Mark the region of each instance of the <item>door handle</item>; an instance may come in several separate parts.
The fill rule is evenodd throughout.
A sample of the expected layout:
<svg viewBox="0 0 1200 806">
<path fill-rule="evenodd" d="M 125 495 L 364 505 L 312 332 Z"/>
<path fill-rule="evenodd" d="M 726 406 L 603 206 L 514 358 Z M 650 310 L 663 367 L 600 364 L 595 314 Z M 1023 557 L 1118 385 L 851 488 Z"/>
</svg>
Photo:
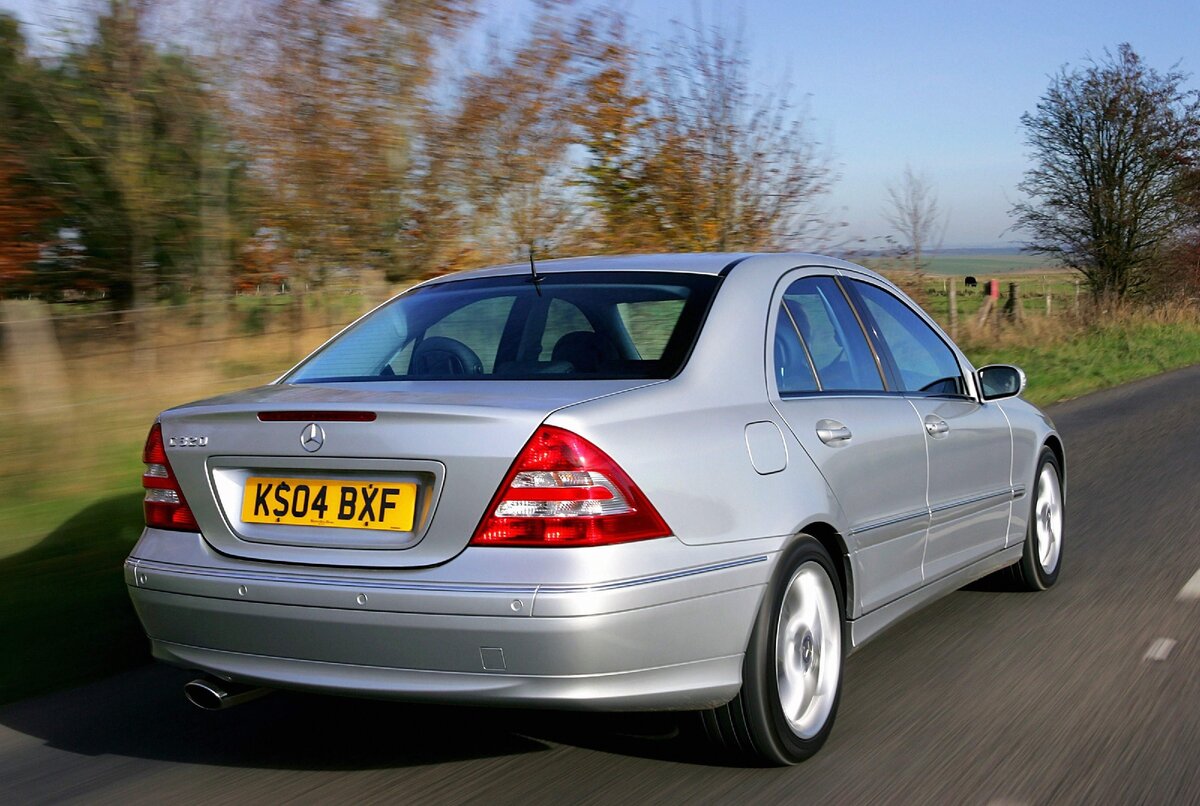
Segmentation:
<svg viewBox="0 0 1200 806">
<path fill-rule="evenodd" d="M 948 423 L 942 419 L 933 415 L 928 415 L 924 421 L 925 429 L 930 436 L 938 437 L 947 434 L 950 429 Z"/>
<path fill-rule="evenodd" d="M 837 421 L 828 419 L 822 419 L 816 423 L 816 432 L 819 439 L 827 445 L 837 446 L 850 441 L 852 437 L 850 429 L 843 424 Z"/>
</svg>

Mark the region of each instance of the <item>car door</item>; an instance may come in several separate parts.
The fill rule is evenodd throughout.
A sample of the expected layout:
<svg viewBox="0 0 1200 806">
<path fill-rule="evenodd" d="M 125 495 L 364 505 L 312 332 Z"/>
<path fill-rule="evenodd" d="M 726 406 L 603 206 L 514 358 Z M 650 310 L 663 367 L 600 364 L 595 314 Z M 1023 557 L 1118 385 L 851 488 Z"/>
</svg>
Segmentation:
<svg viewBox="0 0 1200 806">
<path fill-rule="evenodd" d="M 931 517 L 923 565 L 925 580 L 934 580 L 1004 548 L 1012 500 L 1011 473 L 1012 452 L 1011 431 L 1006 417 L 997 405 L 978 401 L 970 394 L 957 356 L 943 338 L 913 307 L 881 285 L 865 280 L 846 278 L 847 287 L 893 381 L 917 412 L 924 430 L 929 462 L 927 494 Z"/>
<path fill-rule="evenodd" d="M 772 334 L 769 389 L 775 407 L 829 484 L 845 515 L 859 612 L 867 612 L 919 587 L 922 582 L 922 563 L 928 519 L 925 441 L 919 416 L 905 398 L 888 389 L 881 364 L 839 282 L 834 276 L 792 275 L 779 285 L 768 330 Z"/>
</svg>

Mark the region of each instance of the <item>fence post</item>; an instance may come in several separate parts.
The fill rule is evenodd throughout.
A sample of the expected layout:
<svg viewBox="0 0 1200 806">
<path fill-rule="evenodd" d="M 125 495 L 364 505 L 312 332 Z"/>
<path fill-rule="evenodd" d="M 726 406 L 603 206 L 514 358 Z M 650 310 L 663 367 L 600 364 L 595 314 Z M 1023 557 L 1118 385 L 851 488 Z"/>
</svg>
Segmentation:
<svg viewBox="0 0 1200 806">
<path fill-rule="evenodd" d="M 1018 284 L 1014 282 L 1009 282 L 1009 295 L 1004 307 L 1004 311 L 1007 317 L 1013 321 L 1021 321 L 1023 313 L 1018 293 Z"/>
<path fill-rule="evenodd" d="M 985 285 L 985 295 L 982 306 L 979 311 L 977 324 L 980 328 L 985 324 L 994 308 L 999 297 L 999 283 L 995 280 L 988 280 Z"/>
<path fill-rule="evenodd" d="M 952 277 L 948 279 L 948 310 L 951 339 L 957 340 L 957 282 L 956 278 Z"/>
<path fill-rule="evenodd" d="M 3 302 L 3 341 L 9 377 L 16 389 L 18 406 L 25 418 L 40 419 L 50 412 L 64 408 L 69 401 L 69 390 L 64 357 L 55 333 L 49 305 L 39 301 L 8 300 Z M 57 412 L 50 417 L 62 416 Z"/>
</svg>

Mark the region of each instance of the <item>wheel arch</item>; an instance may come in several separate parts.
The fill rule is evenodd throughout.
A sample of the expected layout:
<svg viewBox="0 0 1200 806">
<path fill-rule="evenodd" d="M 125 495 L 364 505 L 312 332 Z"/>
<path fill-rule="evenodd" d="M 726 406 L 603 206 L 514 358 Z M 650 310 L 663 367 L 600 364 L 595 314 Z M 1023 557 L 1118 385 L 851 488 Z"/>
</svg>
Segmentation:
<svg viewBox="0 0 1200 806">
<path fill-rule="evenodd" d="M 1064 500 L 1066 495 L 1066 469 L 1064 448 L 1061 439 L 1054 433 L 1048 435 L 1044 443 L 1044 447 L 1048 447 L 1055 456 L 1059 466 L 1060 478 Z"/>
<path fill-rule="evenodd" d="M 843 616 L 849 620 L 853 612 L 854 593 L 853 574 L 847 544 L 837 529 L 830 524 L 822 521 L 816 521 L 806 525 L 801 531 L 817 540 L 829 554 L 833 562 L 843 594 Z"/>
</svg>

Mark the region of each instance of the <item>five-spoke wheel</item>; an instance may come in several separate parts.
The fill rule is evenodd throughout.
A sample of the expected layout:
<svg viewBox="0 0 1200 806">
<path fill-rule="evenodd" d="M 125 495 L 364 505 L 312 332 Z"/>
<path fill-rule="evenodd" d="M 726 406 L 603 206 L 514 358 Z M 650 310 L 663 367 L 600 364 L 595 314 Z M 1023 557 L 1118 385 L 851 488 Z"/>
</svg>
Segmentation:
<svg viewBox="0 0 1200 806">
<path fill-rule="evenodd" d="M 1056 455 L 1048 448 L 1043 448 L 1039 461 L 1033 488 L 1029 522 L 1022 558 L 1014 568 L 1023 587 L 1032 590 L 1045 590 L 1056 582 L 1061 564 L 1063 548 L 1064 528 L 1064 501 L 1061 468 Z"/>
<path fill-rule="evenodd" d="M 732 701 L 702 714 L 705 730 L 711 740 L 726 751 L 761 763 L 784 765 L 802 761 L 817 752 L 831 731 L 841 693 L 844 612 L 842 590 L 832 559 L 819 540 L 802 534 L 782 554 L 764 596 L 745 657 L 741 692 Z"/>
</svg>

